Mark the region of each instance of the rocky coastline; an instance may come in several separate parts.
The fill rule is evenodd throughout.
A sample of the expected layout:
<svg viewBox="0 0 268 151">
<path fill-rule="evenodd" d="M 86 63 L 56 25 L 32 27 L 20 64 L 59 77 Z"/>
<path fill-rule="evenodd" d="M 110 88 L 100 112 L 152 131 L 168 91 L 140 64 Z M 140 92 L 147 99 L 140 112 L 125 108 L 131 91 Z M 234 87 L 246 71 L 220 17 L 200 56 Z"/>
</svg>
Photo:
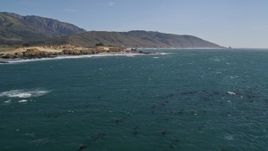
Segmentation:
<svg viewBox="0 0 268 151">
<path fill-rule="evenodd" d="M 89 55 L 105 53 L 130 53 L 149 54 L 146 52 L 131 48 L 115 47 L 106 46 L 102 46 L 91 48 L 80 47 L 68 45 L 63 45 L 65 46 L 48 46 L 28 47 L 24 47 L 18 48 L 13 51 L 7 52 L 0 52 L 1 63 L 5 63 L 5 60 L 16 59 L 29 59 L 48 58 L 52 58 L 60 56 L 72 56 L 85 55 Z"/>
</svg>

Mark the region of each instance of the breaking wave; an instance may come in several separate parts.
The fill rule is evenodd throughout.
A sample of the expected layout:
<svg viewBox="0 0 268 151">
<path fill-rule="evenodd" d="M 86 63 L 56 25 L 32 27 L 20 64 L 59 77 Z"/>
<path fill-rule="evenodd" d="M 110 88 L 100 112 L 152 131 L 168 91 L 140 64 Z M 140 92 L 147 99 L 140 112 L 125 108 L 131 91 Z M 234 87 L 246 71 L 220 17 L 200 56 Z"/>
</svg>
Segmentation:
<svg viewBox="0 0 268 151">
<path fill-rule="evenodd" d="M 51 58 L 44 58 L 28 59 L 24 59 L 10 60 L 4 61 L 6 62 L 1 64 L 10 64 L 25 63 L 29 62 L 44 61 L 54 60 L 71 59 L 87 58 L 100 57 L 104 57 L 121 56 L 131 57 L 135 56 L 142 55 L 144 54 L 132 53 L 103 53 L 99 54 L 86 55 L 68 56 L 59 56 Z"/>
<path fill-rule="evenodd" d="M 88 55 L 69 56 L 59 56 L 51 58 L 45 58 L 27 59 L 21 59 L 9 60 L 3 61 L 6 63 L 0 63 L 1 64 L 12 64 L 25 63 L 30 62 L 43 61 L 54 60 L 71 59 L 87 58 L 104 57 L 109 57 L 120 56 L 131 57 L 147 55 L 154 55 L 152 56 L 159 55 L 167 55 L 172 53 L 159 52 L 155 52 L 157 53 L 148 54 L 134 53 L 104 53 Z"/>
<path fill-rule="evenodd" d="M 16 98 L 20 98 L 22 99 L 34 97 L 39 97 L 45 95 L 51 91 L 49 91 L 41 89 L 35 89 L 33 90 L 13 90 L 2 92 L 0 93 L 0 97 Z"/>
</svg>

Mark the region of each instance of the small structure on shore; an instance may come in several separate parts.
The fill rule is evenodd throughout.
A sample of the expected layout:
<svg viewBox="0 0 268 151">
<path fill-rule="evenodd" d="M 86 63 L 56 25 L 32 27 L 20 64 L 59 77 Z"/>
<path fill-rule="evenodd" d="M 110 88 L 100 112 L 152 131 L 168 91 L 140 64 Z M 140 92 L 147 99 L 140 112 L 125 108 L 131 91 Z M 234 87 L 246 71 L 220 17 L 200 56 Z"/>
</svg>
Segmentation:
<svg viewBox="0 0 268 151">
<path fill-rule="evenodd" d="M 96 46 L 96 50 L 99 52 L 120 52 L 125 50 L 126 49 L 122 47 L 110 46 Z"/>
</svg>

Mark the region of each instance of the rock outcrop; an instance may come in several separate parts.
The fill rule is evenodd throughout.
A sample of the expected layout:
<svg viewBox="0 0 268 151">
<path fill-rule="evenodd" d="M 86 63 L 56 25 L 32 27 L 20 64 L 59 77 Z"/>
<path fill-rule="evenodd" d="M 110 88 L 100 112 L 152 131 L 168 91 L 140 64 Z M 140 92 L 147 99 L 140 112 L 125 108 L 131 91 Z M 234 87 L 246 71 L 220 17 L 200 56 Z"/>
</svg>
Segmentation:
<svg viewBox="0 0 268 151">
<path fill-rule="evenodd" d="M 128 50 L 124 48 L 120 47 L 103 46 L 99 47 L 91 48 L 80 47 L 71 45 L 65 45 L 61 46 L 46 46 L 19 48 L 11 52 L 3 54 L 0 53 L 0 58 L 7 59 L 14 59 L 19 58 L 24 59 L 43 58 L 49 58 L 64 55 L 66 56 L 71 55 L 86 55 L 102 53 L 116 53 L 120 52 L 129 53 L 143 53 L 140 51 L 132 50 Z"/>
</svg>

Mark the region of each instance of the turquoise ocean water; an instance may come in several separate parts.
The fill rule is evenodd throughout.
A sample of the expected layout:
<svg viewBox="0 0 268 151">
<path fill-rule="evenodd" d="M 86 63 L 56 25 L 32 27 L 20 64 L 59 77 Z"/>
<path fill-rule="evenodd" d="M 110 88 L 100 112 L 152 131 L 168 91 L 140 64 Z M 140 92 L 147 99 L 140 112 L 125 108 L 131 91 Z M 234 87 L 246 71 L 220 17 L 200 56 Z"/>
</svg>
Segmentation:
<svg viewBox="0 0 268 151">
<path fill-rule="evenodd" d="M 168 53 L 164 55 L 122 56 L 52 60 L 0 65 L 0 151 L 6 151 L 135 151 L 170 151 L 175 150 L 192 151 L 265 151 L 268 147 L 268 50 L 244 50 L 156 50 Z"/>
</svg>

